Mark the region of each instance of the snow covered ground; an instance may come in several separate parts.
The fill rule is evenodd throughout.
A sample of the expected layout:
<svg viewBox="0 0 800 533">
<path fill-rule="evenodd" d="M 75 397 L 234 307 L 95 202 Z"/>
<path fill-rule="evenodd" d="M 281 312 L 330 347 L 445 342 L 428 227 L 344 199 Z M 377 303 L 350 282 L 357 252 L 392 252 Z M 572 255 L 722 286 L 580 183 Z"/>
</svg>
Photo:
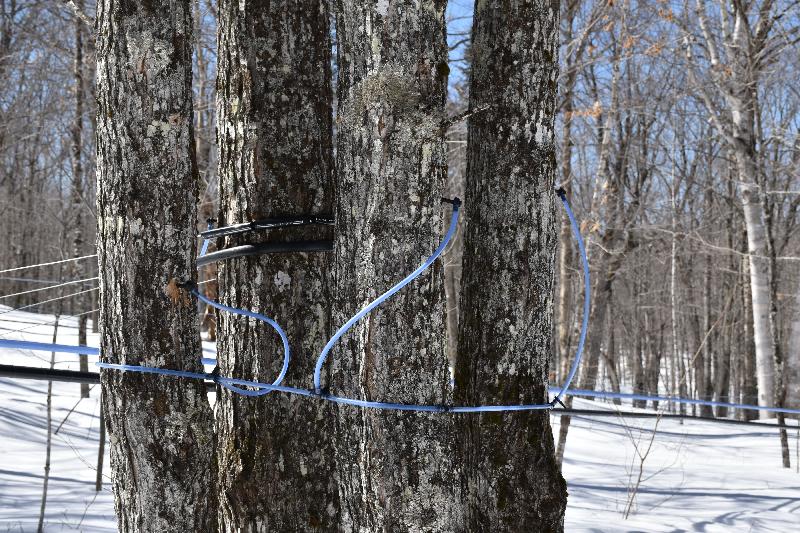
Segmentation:
<svg viewBox="0 0 800 533">
<path fill-rule="evenodd" d="M 791 532 L 800 530 L 800 473 L 781 468 L 777 431 L 761 427 L 755 428 L 699 422 L 660 421 L 653 438 L 654 420 L 573 417 L 563 470 L 570 491 L 565 530 L 571 532 Z M 89 399 L 80 400 L 79 384 L 53 383 L 53 429 L 64 421 L 59 433 L 54 433 L 46 516 L 46 531 L 115 532 L 115 523 L 106 452 L 103 491 L 95 493 L 98 440 L 98 387 L 93 388 Z M 35 531 L 40 510 L 46 436 L 46 382 L 0 379 L 0 531 Z M 52 342 L 54 316 L 10 311 L 0 305 L 0 338 Z M 48 367 L 50 353 L 0 349 L 0 363 Z M 76 319 L 67 317 L 59 326 L 58 343 L 77 344 Z M 641 480 L 629 518 L 624 517 L 633 488 L 640 476 L 640 462 L 636 447 L 644 454 L 652 440 L 652 448 L 643 463 Z M 78 370 L 76 355 L 56 354 L 56 368 Z M 607 404 L 576 400 L 575 407 L 612 408 Z M 799 434 L 791 433 L 793 468 Z M 553 416 L 554 434 L 558 431 L 559 416 Z M 96 346 L 97 335 L 90 335 L 89 344 Z"/>
</svg>

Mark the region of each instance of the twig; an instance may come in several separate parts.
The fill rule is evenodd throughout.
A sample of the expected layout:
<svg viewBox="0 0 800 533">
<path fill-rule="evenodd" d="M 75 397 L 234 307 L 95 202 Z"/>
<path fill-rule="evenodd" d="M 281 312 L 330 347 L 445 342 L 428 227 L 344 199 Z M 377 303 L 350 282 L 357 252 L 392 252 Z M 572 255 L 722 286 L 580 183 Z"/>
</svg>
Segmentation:
<svg viewBox="0 0 800 533">
<path fill-rule="evenodd" d="M 44 521 L 50 470 L 52 435 L 52 381 L 48 381 L 47 398 L 46 402 L 47 416 L 47 431 L 46 450 L 42 496 L 38 526 L 38 533 L 44 532 Z M 57 337 L 59 320 L 59 316 L 57 313 L 55 321 L 53 333 L 53 343 L 57 343 Z M 55 352 L 51 352 L 50 369 L 53 370 L 55 363 Z"/>
<path fill-rule="evenodd" d="M 80 403 L 84 398 L 82 396 L 73 406 L 61 422 L 55 431 L 57 435 L 63 425 L 74 411 Z M 89 389 L 91 391 L 94 387 L 96 385 L 92 385 Z"/>
<path fill-rule="evenodd" d="M 485 104 L 485 105 L 477 107 L 473 109 L 469 109 L 467 110 L 452 116 L 445 120 L 443 126 L 442 130 L 445 131 L 449 130 L 451 127 L 475 115 L 483 112 L 493 107 L 491 104 Z"/>
<path fill-rule="evenodd" d="M 74 0 L 62 0 L 63 4 L 70 8 L 74 15 L 80 19 L 90 30 L 94 30 L 95 25 L 95 21 L 87 15 L 75 4 Z"/>
</svg>

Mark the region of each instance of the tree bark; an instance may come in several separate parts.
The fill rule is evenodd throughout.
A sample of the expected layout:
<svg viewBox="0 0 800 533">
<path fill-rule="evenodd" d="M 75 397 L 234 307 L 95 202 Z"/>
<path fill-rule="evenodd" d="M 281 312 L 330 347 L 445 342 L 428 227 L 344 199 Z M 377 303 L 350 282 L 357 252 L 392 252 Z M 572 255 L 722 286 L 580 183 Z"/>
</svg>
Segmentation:
<svg viewBox="0 0 800 533">
<path fill-rule="evenodd" d="M 773 22 L 772 4 L 768 3 L 761 7 L 754 25 L 766 34 L 753 36 L 750 18 L 755 10 L 754 5 L 733 4 L 733 12 L 729 14 L 727 6 L 721 6 L 723 18 L 730 16 L 735 28 L 729 33 L 723 31 L 721 37 L 711 33 L 705 5 L 697 0 L 693 18 L 697 20 L 703 38 L 709 66 L 706 83 L 697 87 L 716 129 L 723 135 L 733 156 L 739 180 L 739 192 L 743 209 L 747 235 L 753 327 L 756 357 L 756 373 L 758 388 L 758 405 L 765 406 L 772 405 L 775 400 L 775 338 L 771 314 L 772 304 L 768 233 L 763 195 L 759 193 L 760 179 L 757 145 L 760 137 L 756 133 L 756 117 L 759 112 L 757 93 L 759 78 L 767 63 L 763 57 L 771 43 L 768 39 Z M 695 71 L 699 70 L 689 38 L 686 45 L 691 79 L 696 82 Z M 773 414 L 761 411 L 760 418 L 772 418 Z M 724 106 L 715 101 L 721 95 Z M 722 69 L 721 62 L 728 62 Z"/>
<path fill-rule="evenodd" d="M 103 487 L 103 470 L 105 449 L 106 437 L 105 419 L 102 398 L 100 399 L 99 428 L 98 451 L 96 474 L 95 487 L 96 492 L 100 492 Z"/>
<path fill-rule="evenodd" d="M 101 359 L 107 362 L 201 371 L 199 334 L 195 307 L 187 293 L 178 288 L 176 280 L 194 278 L 195 223 L 198 192 L 193 146 L 191 71 L 192 24 L 189 0 L 146 2 L 106 0 L 97 4 L 97 94 L 98 250 L 101 296 Z M 106 425 L 110 440 L 115 505 L 120 532 L 161 531 L 208 532 L 216 529 L 214 487 L 212 418 L 203 382 L 112 371 L 104 371 L 101 376 Z"/>
<path fill-rule="evenodd" d="M 437 246 L 444 217 L 451 212 L 440 203 L 446 176 L 446 155 L 443 142 L 444 113 L 448 71 L 445 32 L 445 1 L 435 0 L 383 2 L 339 0 L 336 4 L 336 29 L 338 58 L 337 183 L 333 313 L 334 327 L 344 323 L 362 307 L 417 267 Z M 456 477 L 453 459 L 454 419 L 446 415 L 406 412 L 364 410 L 343 406 L 339 408 L 336 444 L 343 531 L 453 531 L 457 527 Z M 438 261 L 420 278 L 356 324 L 331 353 L 331 393 L 380 401 L 445 405 L 451 400 L 445 333 L 445 299 L 442 266 Z"/>
<path fill-rule="evenodd" d="M 73 23 L 75 34 L 73 69 L 74 93 L 74 116 L 71 131 L 71 165 L 72 175 L 70 199 L 70 207 L 71 211 L 66 218 L 70 221 L 69 229 L 72 234 L 72 248 L 73 257 L 79 257 L 84 255 L 83 236 L 83 215 L 84 174 L 82 157 L 83 145 L 84 83 L 83 52 L 84 22 L 76 15 Z M 75 296 L 73 314 L 79 315 L 78 320 L 78 345 L 86 345 L 86 339 L 88 316 L 83 314 L 90 299 L 89 294 Z M 82 261 L 73 261 L 71 272 L 74 279 L 82 279 L 85 274 Z M 88 371 L 88 355 L 80 354 L 79 359 L 79 369 L 84 372 Z M 81 397 L 89 398 L 89 384 L 80 384 Z M 78 0 L 75 4 L 76 8 L 82 12 L 83 8 L 83 0 Z"/>
<path fill-rule="evenodd" d="M 474 16 L 472 46 L 471 109 L 488 108 L 470 118 L 465 212 L 466 222 L 463 287 L 456 386 L 457 402 L 474 405 L 497 404 L 547 403 L 548 364 L 554 296 L 552 287 L 558 218 L 554 189 L 556 160 L 553 128 L 558 68 L 559 4 L 490 1 L 477 4 Z M 562 531 L 567 491 L 556 460 L 549 418 L 546 410 L 468 415 L 462 418 L 460 460 L 463 465 L 462 484 L 466 531 Z"/>
<path fill-rule="evenodd" d="M 798 287 L 795 306 L 794 313 L 791 323 L 791 329 L 786 360 L 786 373 L 785 377 L 786 389 L 786 399 L 785 404 L 787 408 L 800 409 L 800 287 Z"/>
<path fill-rule="evenodd" d="M 217 98 L 221 226 L 283 215 L 331 215 L 333 210 L 333 167 L 329 13 L 327 1 L 235 2 L 226 0 L 219 3 Z M 216 427 L 220 492 L 220 532 L 305 531 L 337 531 L 339 509 L 334 467 L 331 406 L 318 400 L 274 392 L 262 398 L 249 398 L 223 390 L 219 391 Z M 283 385 L 312 389 L 315 360 L 330 334 L 328 256 L 321 253 L 296 253 L 234 259 L 219 265 L 220 295 L 225 304 L 261 312 L 278 321 L 290 339 L 291 364 Z M 284 362 L 282 342 L 271 328 L 242 316 L 219 314 L 219 363 L 222 375 L 273 382 Z M 334 235 L 330 227 L 304 227 L 225 239 L 224 247 L 253 242 L 329 239 Z"/>
</svg>

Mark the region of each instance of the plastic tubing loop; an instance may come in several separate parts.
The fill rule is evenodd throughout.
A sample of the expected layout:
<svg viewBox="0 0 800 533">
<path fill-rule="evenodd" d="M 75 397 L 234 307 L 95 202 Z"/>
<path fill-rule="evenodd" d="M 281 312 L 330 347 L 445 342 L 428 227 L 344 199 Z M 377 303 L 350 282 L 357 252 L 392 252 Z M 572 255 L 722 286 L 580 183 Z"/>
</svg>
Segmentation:
<svg viewBox="0 0 800 533">
<path fill-rule="evenodd" d="M 221 310 L 257 319 L 266 323 L 275 329 L 281 338 L 284 350 L 284 360 L 282 370 L 273 385 L 280 385 L 288 369 L 290 358 L 290 350 L 287 336 L 278 323 L 270 318 L 260 314 L 227 306 L 204 296 L 194 287 L 191 292 L 199 299 L 211 306 Z M 223 382 L 216 374 L 210 374 L 213 380 L 222 386 L 232 391 L 245 396 L 261 396 L 271 391 L 260 387 L 257 391 L 252 391 L 235 386 L 235 385 Z M 206 255 L 210 239 L 205 238 L 199 256 L 202 257 Z M 216 365 L 216 359 L 200 359 L 205 364 Z M 209 219 L 207 228 L 210 232 L 213 228 L 213 222 Z"/>
<path fill-rule="evenodd" d="M 317 360 L 314 372 L 314 387 L 317 393 L 321 393 L 321 371 L 330 351 L 335 343 L 357 322 L 375 308 L 407 285 L 431 265 L 442 253 L 456 231 L 461 202 L 458 198 L 454 198 L 452 202 L 453 210 L 448 230 L 444 238 L 432 255 L 415 270 L 398 283 L 382 294 L 362 309 L 337 330 L 324 347 Z"/>
<path fill-rule="evenodd" d="M 372 401 L 340 397 L 320 392 L 321 369 L 330 350 L 337 340 L 361 318 L 409 283 L 428 267 L 443 251 L 455 233 L 461 201 L 453 200 L 453 213 L 447 234 L 432 256 L 413 272 L 360 311 L 343 325 L 328 342 L 319 357 L 315 369 L 315 390 L 310 390 L 281 386 L 281 382 L 288 368 L 290 357 L 287 337 L 277 323 L 264 315 L 227 306 L 202 296 L 195 288 L 191 292 L 201 300 L 217 309 L 258 319 L 271 325 L 281 335 L 285 352 L 283 369 L 275 382 L 271 384 L 218 376 L 215 372 L 207 374 L 139 366 L 104 363 L 97 363 L 101 368 L 157 374 L 197 379 L 210 379 L 235 392 L 248 396 L 259 396 L 273 390 L 310 397 L 315 397 L 338 403 L 367 408 L 430 412 L 450 412 L 457 413 L 543 410 L 551 409 L 562 394 L 576 394 L 568 389 L 579 365 L 588 326 L 590 291 L 590 282 L 585 248 L 576 221 L 563 192 L 559 190 L 559 195 L 568 214 L 573 232 L 578 242 L 584 266 L 585 281 L 584 316 L 578 349 L 566 382 L 561 389 L 550 388 L 551 392 L 558 390 L 555 398 L 551 403 L 522 405 L 457 406 L 404 404 Z M 580 394 L 600 396 L 605 394 L 582 390 Z M 248 390 L 240 387 L 251 387 L 258 390 Z M 692 403 L 703 403 L 699 399 Z"/>
<path fill-rule="evenodd" d="M 196 297 L 205 303 L 217 309 L 235 314 L 252 318 L 269 324 L 279 335 L 283 343 L 284 353 L 283 366 L 277 378 L 272 385 L 277 387 L 281 383 L 287 373 L 290 361 L 290 351 L 289 342 L 286 334 L 277 322 L 272 319 L 261 314 L 228 306 L 208 298 L 203 295 L 194 287 L 191 291 Z M 224 378 L 219 378 L 215 376 L 215 380 L 223 386 L 233 391 L 246 396 L 259 396 L 268 393 L 271 389 L 260 387 L 258 391 L 249 391 L 226 383 Z"/>
<path fill-rule="evenodd" d="M 580 363 L 584 347 L 588 327 L 588 323 L 590 312 L 590 303 L 591 299 L 590 295 L 591 287 L 590 272 L 587 255 L 583 239 L 580 232 L 579 226 L 571 209 L 564 190 L 559 188 L 558 193 L 568 216 L 573 234 L 577 242 L 583 266 L 584 280 L 584 301 L 583 316 L 579 340 L 575 356 L 566 380 L 563 385 L 552 400 L 551 405 L 559 402 L 561 397 L 566 394 L 574 378 Z"/>
</svg>

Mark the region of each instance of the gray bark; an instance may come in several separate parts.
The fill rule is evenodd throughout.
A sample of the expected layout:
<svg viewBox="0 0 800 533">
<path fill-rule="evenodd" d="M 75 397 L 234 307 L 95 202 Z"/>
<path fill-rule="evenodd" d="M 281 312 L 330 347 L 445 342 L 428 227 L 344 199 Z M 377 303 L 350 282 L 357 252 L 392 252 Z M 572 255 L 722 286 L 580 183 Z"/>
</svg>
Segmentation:
<svg viewBox="0 0 800 533">
<path fill-rule="evenodd" d="M 97 461 L 95 487 L 96 492 L 101 492 L 103 485 L 103 470 L 105 449 L 106 437 L 106 432 L 104 410 L 101 397 L 100 403 L 99 426 L 98 452 Z"/>
<path fill-rule="evenodd" d="M 84 172 L 82 158 L 83 143 L 84 83 L 83 52 L 84 23 L 77 15 L 74 20 L 75 40 L 75 45 L 73 68 L 75 113 L 71 130 L 71 165 L 72 169 L 71 196 L 71 212 L 68 218 L 71 222 L 73 257 L 79 257 L 84 255 L 83 237 L 83 216 Z M 73 314 L 78 314 L 78 345 L 86 345 L 86 335 L 88 316 L 83 314 L 90 299 L 88 293 L 75 298 L 76 310 Z M 83 263 L 75 260 L 72 264 L 72 273 L 73 279 L 83 279 L 84 274 Z M 88 355 L 79 355 L 79 370 L 88 371 Z M 89 398 L 89 384 L 80 384 L 81 397 Z M 78 0 L 75 4 L 75 9 L 83 11 L 83 0 Z"/>
<path fill-rule="evenodd" d="M 195 307 L 187 294 L 177 287 L 176 279 L 194 278 L 195 224 L 198 190 L 193 148 L 191 73 L 192 27 L 190 1 L 148 2 L 106 0 L 97 4 L 97 92 L 98 254 L 100 274 L 101 340 L 102 359 L 107 362 L 201 371 L 199 334 Z M 102 374 L 102 395 L 110 444 L 115 505 L 120 532 L 162 531 L 207 532 L 216 529 L 213 462 L 212 416 L 203 382 L 104 370 Z"/>
<path fill-rule="evenodd" d="M 329 15 L 327 1 L 232 2 L 228 0 L 219 3 L 217 102 L 220 191 L 220 224 L 225 225 L 274 216 L 308 214 L 331 216 L 333 209 L 333 169 Z M 223 390 L 219 393 L 216 424 L 220 491 L 220 532 L 336 531 L 338 523 L 338 495 L 333 469 L 332 409 L 326 402 L 274 392 L 262 398 L 249 398 Z M 284 385 L 312 389 L 314 361 L 330 335 L 328 255 L 297 253 L 234 259 L 219 265 L 220 295 L 224 303 L 266 314 L 276 320 L 289 336 L 292 359 Z M 280 371 L 283 359 L 282 341 L 269 326 L 243 317 L 219 313 L 219 365 L 223 375 L 272 383 Z M 330 227 L 306 227 L 225 239 L 225 247 L 244 243 L 333 238 Z"/>
<path fill-rule="evenodd" d="M 472 110 L 488 105 L 488 110 L 470 117 L 465 215 L 466 225 L 456 388 L 457 403 L 480 404 L 547 403 L 547 385 L 549 352 L 553 306 L 553 281 L 558 219 L 557 199 L 553 191 L 556 162 L 553 126 L 556 94 L 559 3 L 537 4 L 520 1 L 478 3 L 474 16 L 472 42 L 473 61 L 470 94 Z M 462 485 L 467 531 L 562 531 L 567 491 L 555 457 L 553 440 L 547 411 L 467 415 L 461 419 L 460 460 L 463 464 Z"/>
<path fill-rule="evenodd" d="M 370 301 L 417 267 L 437 246 L 444 217 L 451 211 L 439 203 L 446 176 L 446 155 L 443 144 L 444 110 L 448 70 L 445 37 L 445 1 L 436 0 L 383 2 L 339 0 L 336 4 L 336 28 L 339 75 L 337 131 L 337 231 L 334 261 L 333 323 L 336 328 Z M 452 457 L 454 422 L 450 416 L 407 412 L 363 410 L 345 406 L 338 408 L 336 444 L 343 531 L 452 531 L 456 528 L 455 469 Z M 332 352 L 330 392 L 351 397 L 394 402 L 442 404 L 450 401 L 445 332 L 445 296 L 441 261 L 436 263 L 420 278 L 355 325 Z"/>
<path fill-rule="evenodd" d="M 796 362 L 800 360 L 800 288 L 798 288 L 793 318 L 791 322 L 791 330 L 786 357 L 786 373 L 785 377 L 786 389 L 786 397 L 785 406 L 796 409 L 800 408 L 800 365 Z"/>
</svg>

